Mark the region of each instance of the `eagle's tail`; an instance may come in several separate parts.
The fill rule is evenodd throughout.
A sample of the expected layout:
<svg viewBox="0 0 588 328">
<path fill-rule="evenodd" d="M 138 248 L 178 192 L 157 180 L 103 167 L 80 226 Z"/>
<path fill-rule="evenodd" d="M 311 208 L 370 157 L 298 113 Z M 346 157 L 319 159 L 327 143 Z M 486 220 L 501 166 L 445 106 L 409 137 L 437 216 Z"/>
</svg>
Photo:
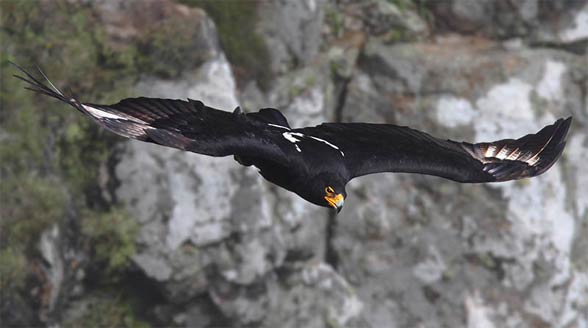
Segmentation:
<svg viewBox="0 0 588 328">
<path fill-rule="evenodd" d="M 57 99 L 72 106 L 105 128 L 115 133 L 128 138 L 132 138 L 146 141 L 149 139 L 144 129 L 149 128 L 148 123 L 132 116 L 115 110 L 108 106 L 104 106 L 89 104 L 84 104 L 73 97 L 68 97 L 56 87 L 38 67 L 36 68 L 46 81 L 48 85 L 40 81 L 17 64 L 10 62 L 26 76 L 13 75 L 17 78 L 27 83 L 26 89 Z"/>
<path fill-rule="evenodd" d="M 488 143 L 461 143 L 461 146 L 473 157 L 483 163 L 483 170 L 494 177 L 496 181 L 505 181 L 540 175 L 549 169 L 559 158 L 566 144 L 566 137 L 572 120 L 570 116 L 566 119 L 559 119 L 553 124 L 545 127 L 535 134 L 530 134 L 516 140 L 510 139 L 506 139 Z"/>
<path fill-rule="evenodd" d="M 24 69 L 20 66 L 12 62 L 9 62 L 13 65 L 27 77 L 16 75 L 13 76 L 29 84 L 24 88 L 54 98 L 55 98 L 73 106 L 79 109 L 76 105 L 79 103 L 73 98 L 69 98 L 64 95 L 64 93 L 55 86 L 42 71 L 38 66 L 37 69 L 39 72 L 47 82 L 49 86 L 42 82 L 37 79 Z"/>
</svg>

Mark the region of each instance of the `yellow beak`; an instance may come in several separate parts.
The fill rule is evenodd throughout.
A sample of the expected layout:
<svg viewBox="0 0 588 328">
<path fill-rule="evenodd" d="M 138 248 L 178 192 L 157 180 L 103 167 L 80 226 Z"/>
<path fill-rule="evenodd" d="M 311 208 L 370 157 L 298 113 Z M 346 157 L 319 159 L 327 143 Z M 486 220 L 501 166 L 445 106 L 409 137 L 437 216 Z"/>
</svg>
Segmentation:
<svg viewBox="0 0 588 328">
<path fill-rule="evenodd" d="M 328 195 L 324 197 L 327 202 L 328 202 L 330 206 L 338 210 L 336 211 L 339 212 L 340 212 L 344 204 L 344 198 L 342 194 L 337 194 L 337 195 L 330 196 L 332 195 Z"/>
</svg>

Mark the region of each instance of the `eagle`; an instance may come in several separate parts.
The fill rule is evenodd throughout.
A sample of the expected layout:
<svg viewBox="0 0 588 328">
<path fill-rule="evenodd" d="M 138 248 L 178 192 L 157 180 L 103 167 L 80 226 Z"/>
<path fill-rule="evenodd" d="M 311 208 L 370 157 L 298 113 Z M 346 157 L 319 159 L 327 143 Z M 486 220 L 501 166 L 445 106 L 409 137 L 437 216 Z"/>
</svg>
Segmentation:
<svg viewBox="0 0 588 328">
<path fill-rule="evenodd" d="M 113 105 L 83 103 L 62 93 L 39 68 L 38 70 L 43 79 L 38 79 L 21 67 L 14 64 L 25 76 L 13 75 L 28 84 L 25 88 L 57 99 L 73 107 L 104 128 L 124 137 L 215 157 L 231 156 L 242 165 L 255 167 L 266 180 L 292 192 L 315 205 L 341 210 L 347 195 L 345 188 L 350 179 L 374 173 L 389 172 L 415 173 L 436 176 L 462 183 L 476 183 L 499 182 L 537 176 L 548 170 L 558 159 L 562 153 L 572 118 L 560 119 L 536 133 L 526 135 L 518 139 L 506 139 L 489 142 L 473 143 L 439 139 L 428 134 L 408 127 L 389 124 L 355 123 L 323 123 L 314 127 L 292 128 L 280 110 L 262 107 L 258 112 L 244 113 L 239 106 L 233 111 L 224 111 L 207 106 L 200 101 L 138 97 L 124 99 Z"/>
</svg>

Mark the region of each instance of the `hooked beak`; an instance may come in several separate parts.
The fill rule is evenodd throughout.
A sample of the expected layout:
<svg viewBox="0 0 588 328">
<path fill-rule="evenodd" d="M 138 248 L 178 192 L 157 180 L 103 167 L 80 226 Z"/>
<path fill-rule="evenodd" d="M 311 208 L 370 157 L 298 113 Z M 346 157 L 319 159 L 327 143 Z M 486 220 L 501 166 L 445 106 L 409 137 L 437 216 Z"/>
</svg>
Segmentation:
<svg viewBox="0 0 588 328">
<path fill-rule="evenodd" d="M 324 197 L 327 202 L 328 202 L 330 206 L 336 209 L 338 214 L 340 212 L 344 204 L 344 198 L 342 194 L 336 194 L 338 195 L 330 196 L 329 195 Z"/>
</svg>

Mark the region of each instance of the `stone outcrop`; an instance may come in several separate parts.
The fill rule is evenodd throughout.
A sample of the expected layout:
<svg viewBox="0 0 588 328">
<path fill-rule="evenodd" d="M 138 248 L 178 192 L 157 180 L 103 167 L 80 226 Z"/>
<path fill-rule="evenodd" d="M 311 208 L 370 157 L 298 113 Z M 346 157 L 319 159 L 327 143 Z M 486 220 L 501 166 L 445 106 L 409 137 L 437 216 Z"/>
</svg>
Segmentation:
<svg viewBox="0 0 588 328">
<path fill-rule="evenodd" d="M 217 327 L 587 327 L 588 323 L 588 175 L 584 164 L 588 159 L 588 5 L 586 1 L 386 1 L 382 0 L 356 1 L 303 0 L 261 2 L 257 7 L 257 31 L 270 53 L 271 82 L 261 89 L 253 79 L 238 84 L 213 20 L 194 2 L 150 1 L 89 3 L 104 26 L 108 42 L 114 49 L 131 47 L 148 55 L 149 70 L 137 76 L 128 96 L 198 99 L 213 107 L 231 112 L 237 105 L 250 112 L 262 107 L 280 108 L 294 127 L 319 124 L 324 121 L 391 123 L 410 126 L 439 137 L 480 142 L 531 134 L 560 117 L 575 117 L 562 160 L 539 178 L 496 184 L 466 185 L 424 175 L 384 174 L 364 177 L 349 182 L 345 209 L 337 216 L 263 180 L 253 167 L 242 167 L 230 158 L 213 158 L 134 141 L 122 141 L 115 146 L 110 171 L 104 169 L 111 205 L 124 207 L 138 226 L 130 268 L 121 273 L 126 293 L 138 299 L 146 322 L 156 326 Z M 56 247 L 65 234 L 51 225 L 36 247 L 51 269 L 45 276 L 58 289 L 69 279 Z M 108 292 L 84 294 L 83 277 L 77 277 L 75 298 L 65 300 L 63 322 L 73 322 L 109 299 Z M 161 29 L 165 31 L 154 41 L 150 36 Z"/>
<path fill-rule="evenodd" d="M 315 125 L 325 120 L 364 121 L 407 125 L 456 140 L 484 141 L 530 134 L 559 117 L 574 115 L 576 120 L 565 157 L 550 171 L 538 179 L 492 185 L 461 185 L 437 178 L 402 174 L 367 177 L 350 182 L 345 211 L 331 222 L 327 213 L 262 180 L 252 168 L 242 168 L 229 158 L 209 158 L 136 142 L 126 143 L 115 172 L 121 184 L 116 193 L 141 224 L 134 261 L 148 277 L 159 284 L 167 301 L 184 306 L 170 310 L 177 323 L 186 325 L 204 315 L 211 322 L 219 322 L 204 310 L 214 306 L 226 324 L 298 327 L 347 326 L 516 326 L 520 325 L 573 326 L 586 322 L 588 280 L 586 254 L 580 244 L 587 236 L 582 223 L 588 212 L 582 191 L 586 177 L 578 165 L 586 151 L 586 65 L 583 57 L 565 50 L 527 47 L 528 42 L 573 43 L 583 39 L 582 32 L 572 33 L 573 24 L 540 26 L 547 9 L 530 0 L 510 14 L 502 14 L 502 2 L 430 4 L 437 25 L 468 35 L 436 35 L 420 41 L 393 43 L 390 33 L 400 28 L 404 38 L 421 38 L 431 33 L 415 10 L 404 14 L 392 4 L 377 1 L 360 5 L 352 3 L 331 7 L 327 3 L 310 1 L 293 4 L 275 2 L 262 5 L 260 27 L 272 55 L 272 69 L 279 74 L 269 91 L 260 91 L 254 84 L 237 91 L 229 64 L 212 40 L 211 57 L 195 70 L 184 72 L 181 78 L 172 80 L 144 77 L 136 87 L 138 95 L 200 99 L 212 107 L 231 110 L 242 102 L 252 110 L 267 105 L 282 109 L 293 126 Z M 321 34 L 325 13 L 332 8 L 344 8 L 345 30 L 367 36 L 367 42 L 343 41 L 333 34 Z M 574 13 L 575 3 L 548 14 L 574 17 L 581 29 L 584 12 Z M 326 222 L 334 225 L 332 240 L 327 240 Z M 326 263 L 326 248 L 335 254 L 337 261 Z M 526 40 L 501 42 L 483 36 Z M 322 38 L 332 44 L 321 51 Z M 191 301 L 206 296 L 205 303 Z"/>
</svg>

